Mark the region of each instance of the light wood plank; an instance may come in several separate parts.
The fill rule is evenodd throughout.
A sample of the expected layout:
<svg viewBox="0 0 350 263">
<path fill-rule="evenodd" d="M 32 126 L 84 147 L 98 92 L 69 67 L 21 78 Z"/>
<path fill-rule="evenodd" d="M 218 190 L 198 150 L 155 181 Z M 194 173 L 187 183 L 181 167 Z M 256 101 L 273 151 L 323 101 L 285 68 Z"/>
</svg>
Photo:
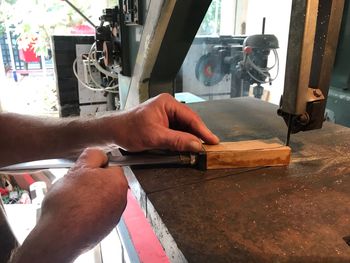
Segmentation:
<svg viewBox="0 0 350 263">
<path fill-rule="evenodd" d="M 205 158 L 201 160 L 205 163 L 199 165 L 207 169 L 223 169 L 232 168 L 253 167 L 276 166 L 284 166 L 289 165 L 291 153 L 291 148 L 273 140 L 249 140 L 251 141 L 227 142 L 223 142 L 217 145 L 203 145 L 203 154 Z"/>
</svg>

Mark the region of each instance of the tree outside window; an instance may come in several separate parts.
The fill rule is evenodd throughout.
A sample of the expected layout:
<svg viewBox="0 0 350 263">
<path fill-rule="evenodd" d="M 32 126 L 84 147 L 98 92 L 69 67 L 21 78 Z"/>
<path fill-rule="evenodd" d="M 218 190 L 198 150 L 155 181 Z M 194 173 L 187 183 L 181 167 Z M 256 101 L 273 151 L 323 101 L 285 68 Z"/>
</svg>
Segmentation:
<svg viewBox="0 0 350 263">
<path fill-rule="evenodd" d="M 215 35 L 219 35 L 220 31 L 220 26 L 221 6 L 221 0 L 213 0 L 209 8 L 197 33 L 197 35 L 208 35 L 206 36 Z"/>
<path fill-rule="evenodd" d="M 54 34 L 69 34 L 71 29 L 75 26 L 86 24 L 85 20 L 63 1 L 53 0 L 1 0 L 0 23 L 0 34 L 3 34 L 6 29 L 6 26 L 14 26 L 14 32 L 18 37 L 17 42 L 20 49 L 27 49 L 31 45 L 36 53 L 36 54 L 40 55 L 42 54 L 47 55 L 50 48 L 50 37 Z M 83 13 L 91 7 L 85 1 L 81 1 L 76 0 L 71 2 L 78 7 Z"/>
</svg>

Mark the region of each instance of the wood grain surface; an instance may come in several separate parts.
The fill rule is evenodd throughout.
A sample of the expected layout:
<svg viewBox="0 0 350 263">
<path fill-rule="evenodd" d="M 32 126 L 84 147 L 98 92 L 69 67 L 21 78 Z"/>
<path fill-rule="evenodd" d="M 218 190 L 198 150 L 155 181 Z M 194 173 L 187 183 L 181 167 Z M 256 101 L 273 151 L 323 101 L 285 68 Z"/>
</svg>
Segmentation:
<svg viewBox="0 0 350 263">
<path fill-rule="evenodd" d="M 217 145 L 203 145 L 205 157 L 205 169 L 225 169 L 230 168 L 253 167 L 276 166 L 284 166 L 289 164 L 290 160 L 291 151 L 290 147 L 283 145 L 280 143 L 273 140 L 247 140 L 249 141 L 227 142 L 223 142 Z"/>
</svg>

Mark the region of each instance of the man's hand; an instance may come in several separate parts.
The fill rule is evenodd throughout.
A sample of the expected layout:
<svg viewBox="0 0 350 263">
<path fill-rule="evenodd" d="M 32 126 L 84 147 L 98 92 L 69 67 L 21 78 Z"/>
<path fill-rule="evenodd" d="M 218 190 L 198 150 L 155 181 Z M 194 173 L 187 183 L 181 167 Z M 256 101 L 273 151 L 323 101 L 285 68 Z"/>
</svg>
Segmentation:
<svg viewBox="0 0 350 263">
<path fill-rule="evenodd" d="M 106 154 L 99 150 L 90 148 L 84 151 L 77 161 L 75 166 L 71 169 L 65 177 L 56 182 L 47 194 L 43 202 L 41 216 L 36 226 L 22 245 L 17 251 L 12 262 L 71 262 L 80 254 L 86 250 L 93 247 L 116 226 L 126 205 L 127 187 L 127 182 L 124 176 L 123 171 L 120 167 L 113 167 L 103 168 L 106 164 L 108 160 Z"/>
<path fill-rule="evenodd" d="M 34 117 L 8 113 L 0 114 L 0 167 L 16 163 L 51 158 L 61 158 L 65 156 L 74 156 L 83 149 L 87 147 L 116 144 L 130 151 L 141 151 L 151 149 L 168 149 L 176 151 L 186 151 L 197 152 L 201 150 L 201 140 L 209 144 L 217 144 L 219 140 L 205 125 L 198 115 L 185 105 L 177 101 L 168 94 L 162 94 L 134 108 L 123 112 L 116 112 L 110 115 L 97 118 L 76 118 L 52 119 Z"/>
<path fill-rule="evenodd" d="M 219 143 L 219 139 L 209 130 L 197 114 L 187 106 L 177 101 L 170 94 L 161 94 L 130 110 L 123 113 L 119 116 L 122 120 L 118 128 L 114 129 L 115 138 L 115 142 L 126 149 L 132 151 L 140 151 L 150 149 L 168 149 L 176 151 L 186 151 L 197 152 L 202 149 L 202 140 L 206 143 L 211 144 L 215 144 Z M 113 125 L 113 120 L 110 124 Z"/>
</svg>

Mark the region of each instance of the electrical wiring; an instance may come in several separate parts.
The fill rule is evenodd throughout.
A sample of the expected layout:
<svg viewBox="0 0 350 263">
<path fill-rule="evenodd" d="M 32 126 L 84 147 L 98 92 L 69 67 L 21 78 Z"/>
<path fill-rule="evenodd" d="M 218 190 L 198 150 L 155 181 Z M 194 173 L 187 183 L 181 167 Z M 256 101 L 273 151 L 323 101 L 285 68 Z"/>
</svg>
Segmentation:
<svg viewBox="0 0 350 263">
<path fill-rule="evenodd" d="M 89 57 L 88 59 L 88 65 L 87 70 L 88 68 L 88 74 L 90 78 L 95 85 L 97 87 L 101 89 L 105 89 L 104 90 L 112 92 L 111 89 L 114 89 L 119 87 L 119 85 L 118 84 L 113 86 L 110 86 L 110 85 L 114 79 L 110 82 L 110 84 L 106 87 L 101 86 L 95 79 L 92 74 L 91 69 L 91 65 L 90 61 L 91 61 Z"/>
<path fill-rule="evenodd" d="M 273 48 L 274 57 L 275 55 L 275 60 L 274 64 L 270 67 L 264 68 L 262 68 L 256 65 L 251 59 L 249 55 L 247 55 L 247 59 L 246 62 L 248 65 L 249 66 L 247 72 L 251 78 L 252 78 L 259 83 L 263 84 L 264 83 L 268 83 L 273 81 L 277 78 L 279 71 L 279 60 L 277 51 L 274 49 Z M 249 70 L 250 67 L 252 68 L 254 69 L 260 74 L 266 78 L 262 80 L 258 78 Z M 269 71 L 273 69 L 276 65 L 277 69 L 276 70 L 276 74 L 272 79 L 269 73 Z"/>
<path fill-rule="evenodd" d="M 88 68 L 87 66 L 88 71 L 89 72 L 87 72 L 90 78 L 98 88 L 105 89 L 112 89 L 120 87 L 118 86 L 120 85 L 110 86 L 115 79 L 112 79 L 108 85 L 107 87 L 104 87 L 97 83 L 97 82 L 93 76 L 91 68 L 91 64 L 90 61 L 87 56 L 83 56 L 83 59 L 88 60 Z"/>
<path fill-rule="evenodd" d="M 270 77 L 269 70 L 270 70 L 274 67 L 268 68 L 261 68 L 256 65 L 250 58 L 248 55 L 247 59 L 248 63 L 250 66 L 261 74 L 265 76 L 266 77 Z"/>
<path fill-rule="evenodd" d="M 117 84 L 113 86 L 110 85 L 113 83 L 114 79 L 112 79 L 109 83 L 107 87 L 105 88 L 107 89 L 118 88 L 119 86 L 119 84 Z"/>
<path fill-rule="evenodd" d="M 75 59 L 73 63 L 73 72 L 78 81 L 82 84 L 82 86 L 90 90 L 95 91 L 103 91 L 107 92 L 118 93 L 118 91 L 109 90 L 108 88 L 103 87 L 99 85 L 101 87 L 97 88 L 93 88 L 85 83 L 83 80 L 81 80 L 77 72 L 76 67 L 77 63 L 77 59 Z"/>
<path fill-rule="evenodd" d="M 257 82 L 261 84 L 268 83 L 268 81 L 258 79 L 249 71 L 247 71 L 248 75 Z"/>
<path fill-rule="evenodd" d="M 73 72 L 78 81 L 86 88 L 90 90 L 97 91 L 101 89 L 92 88 L 83 81 L 82 81 L 78 75 L 76 68 L 77 63 L 77 59 L 75 59 L 73 63 Z M 101 91 L 103 91 L 102 89 Z"/>
<path fill-rule="evenodd" d="M 276 49 L 272 49 L 272 50 L 274 54 L 275 59 L 274 63 L 271 67 L 267 67 L 267 70 L 269 70 L 273 69 L 276 65 L 276 63 L 279 68 L 279 60 L 278 53 Z"/>
<path fill-rule="evenodd" d="M 101 67 L 97 61 L 96 60 L 96 44 L 94 43 L 91 47 L 89 52 L 88 57 L 92 62 L 93 64 L 96 68 L 98 70 L 102 73 L 106 75 L 107 76 L 114 78 L 118 78 L 118 75 L 110 72 Z"/>
<path fill-rule="evenodd" d="M 73 71 L 75 75 L 78 80 L 83 86 L 84 87 L 94 91 L 104 91 L 112 93 L 119 93 L 119 91 L 114 89 L 116 89 L 120 86 L 118 84 L 111 86 L 111 85 L 115 79 L 118 79 L 118 75 L 114 74 L 111 73 L 101 67 L 96 61 L 96 55 L 95 42 L 91 47 L 89 53 L 85 58 L 86 60 L 87 58 L 87 73 L 89 77 L 90 80 L 94 83 L 95 87 L 92 87 L 86 83 L 82 80 L 81 80 L 76 71 L 76 68 L 77 60 L 74 61 L 73 66 Z M 94 65 L 97 70 L 102 73 L 112 78 L 112 79 L 106 87 L 103 86 L 98 83 L 92 73 L 92 71 L 91 66 Z"/>
</svg>

